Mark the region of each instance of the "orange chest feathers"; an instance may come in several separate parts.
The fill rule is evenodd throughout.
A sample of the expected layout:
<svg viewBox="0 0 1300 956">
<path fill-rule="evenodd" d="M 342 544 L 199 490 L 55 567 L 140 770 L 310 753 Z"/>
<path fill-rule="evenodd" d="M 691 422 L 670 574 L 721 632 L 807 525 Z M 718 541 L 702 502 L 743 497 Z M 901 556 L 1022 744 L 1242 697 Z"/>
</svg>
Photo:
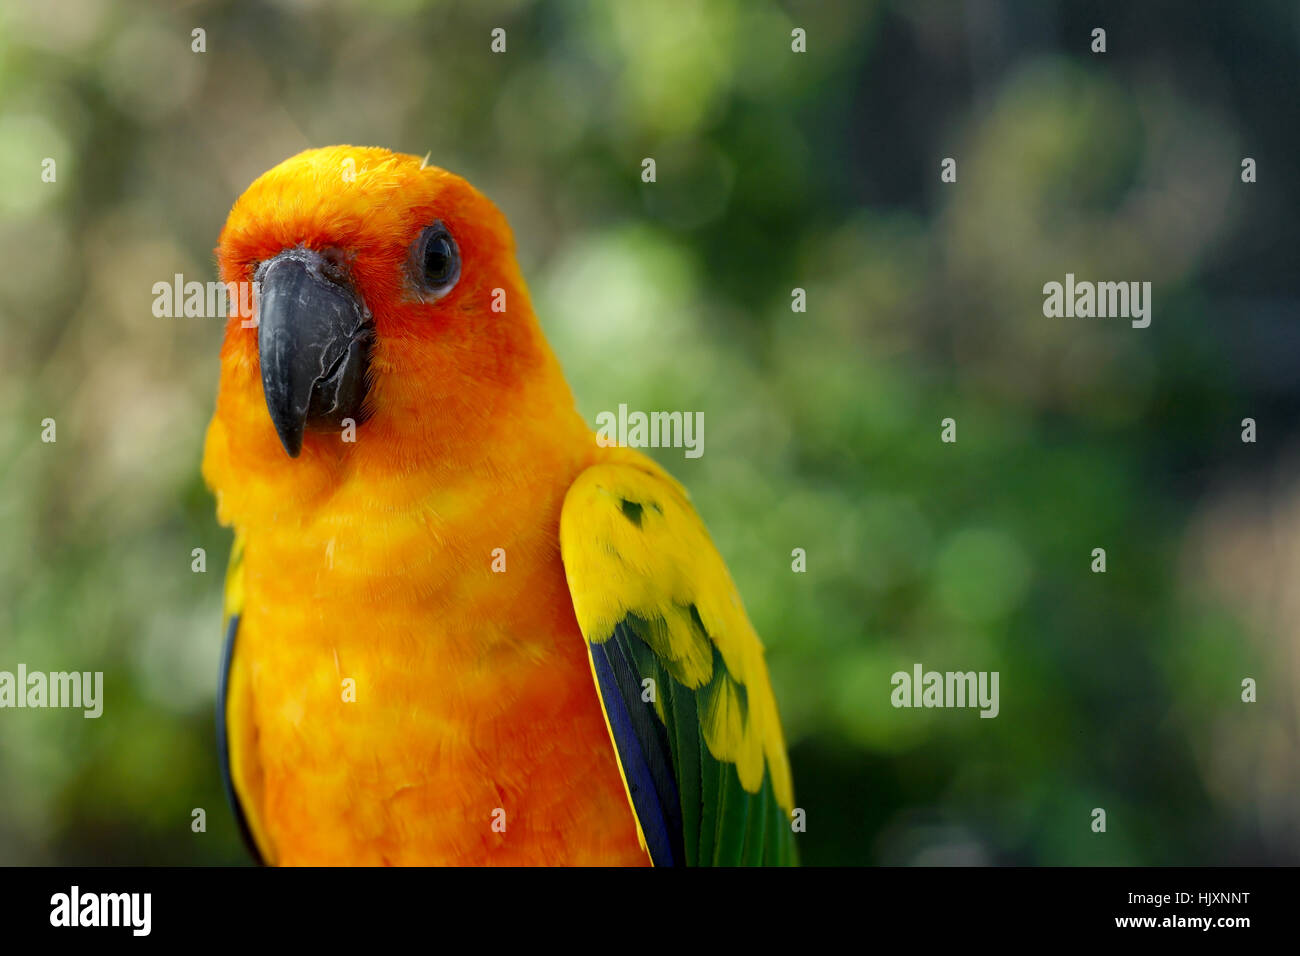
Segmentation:
<svg viewBox="0 0 1300 956">
<path fill-rule="evenodd" d="M 246 538 L 243 566 L 244 605 L 232 668 L 230 711 L 232 774 L 257 837 L 279 864 L 419 865 L 424 864 L 645 864 L 570 600 L 553 528 L 523 539 L 487 522 L 448 537 L 433 519 L 411 520 L 408 514 L 358 523 L 342 517 Z"/>
</svg>

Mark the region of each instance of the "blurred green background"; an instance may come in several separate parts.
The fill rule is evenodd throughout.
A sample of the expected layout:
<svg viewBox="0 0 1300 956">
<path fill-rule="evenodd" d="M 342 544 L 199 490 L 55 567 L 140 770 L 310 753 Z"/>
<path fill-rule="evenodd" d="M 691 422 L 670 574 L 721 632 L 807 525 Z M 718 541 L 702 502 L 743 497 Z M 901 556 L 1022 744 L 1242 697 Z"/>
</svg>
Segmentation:
<svg viewBox="0 0 1300 956">
<path fill-rule="evenodd" d="M 221 321 L 153 316 L 154 282 L 214 278 L 212 249 L 231 202 L 261 172 L 304 147 L 354 142 L 424 155 L 479 185 L 510 217 L 539 314 L 589 421 L 611 407 L 703 410 L 706 454 L 655 453 L 691 490 L 765 640 L 809 831 L 800 840 L 805 863 L 1199 864 L 1300 862 L 1300 590 L 1300 479 L 1297 276 L 1297 4 L 686 0 L 445 4 L 417 0 L 163 3 L 17 0 L 0 10 L 0 669 L 103 670 L 107 703 L 99 721 L 71 711 L 0 711 L 0 863 L 232 863 L 246 860 L 219 787 L 212 723 L 226 532 L 197 471 L 215 391 Z M 890 674 L 919 662 L 932 669 L 1000 671 L 1001 716 L 890 707 Z M 1116 319 L 1044 319 L 1041 286 L 1066 274 L 1154 283 L 1151 328 Z M 507 54 L 489 53 L 491 28 L 507 29 Z M 1242 157 L 1257 159 L 1259 183 L 1240 182 Z M 1240 702 L 1242 678 L 1259 680 L 1259 702 Z M 940 161 L 958 159 L 958 183 L 940 183 Z M 1095 26 L 1108 30 L 1108 53 L 1088 52 Z M 208 573 L 191 573 L 192 548 L 208 549 Z M 1107 549 L 1108 573 L 1090 573 L 1092 548 Z M 1091 832 L 1091 808 L 1107 809 L 1108 833 Z M 939 442 L 944 417 L 958 421 L 958 443 Z M 57 419 L 57 444 L 39 441 L 43 418 Z M 808 312 L 791 312 L 791 288 L 807 289 Z M 807 30 L 807 54 L 790 52 L 792 28 Z M 658 183 L 640 183 L 645 156 L 657 159 Z M 1241 442 L 1242 418 L 1258 421 L 1259 442 Z M 40 181 L 42 158 L 57 159 L 57 183 Z M 207 833 L 191 832 L 192 808 L 208 810 Z M 807 549 L 808 573 L 791 573 L 794 547 Z M 190 52 L 193 28 L 206 30 L 206 53 Z"/>
</svg>

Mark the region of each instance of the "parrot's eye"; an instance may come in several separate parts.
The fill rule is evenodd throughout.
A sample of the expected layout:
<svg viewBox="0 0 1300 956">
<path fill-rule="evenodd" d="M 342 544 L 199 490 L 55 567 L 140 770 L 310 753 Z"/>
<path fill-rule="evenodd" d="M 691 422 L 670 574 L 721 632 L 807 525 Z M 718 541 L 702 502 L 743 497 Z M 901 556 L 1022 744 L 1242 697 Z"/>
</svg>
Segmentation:
<svg viewBox="0 0 1300 956">
<path fill-rule="evenodd" d="M 422 233 L 415 250 L 421 284 L 435 299 L 444 295 L 455 285 L 460 273 L 460 257 L 457 245 L 445 226 L 440 222 L 436 222 Z"/>
</svg>

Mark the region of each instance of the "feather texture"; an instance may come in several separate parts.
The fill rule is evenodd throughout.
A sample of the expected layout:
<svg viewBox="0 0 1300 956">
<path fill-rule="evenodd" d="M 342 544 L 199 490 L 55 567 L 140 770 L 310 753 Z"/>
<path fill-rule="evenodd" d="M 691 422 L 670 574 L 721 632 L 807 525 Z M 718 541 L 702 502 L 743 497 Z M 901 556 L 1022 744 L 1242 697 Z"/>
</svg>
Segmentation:
<svg viewBox="0 0 1300 956">
<path fill-rule="evenodd" d="M 589 467 L 569 490 L 561 517 L 561 550 L 578 621 L 588 645 L 592 669 L 643 841 L 656 865 L 792 864 L 795 857 L 790 821 L 793 795 L 787 755 L 761 644 L 747 618 L 727 570 L 680 485 L 643 455 L 620 449 L 612 462 Z"/>
</svg>

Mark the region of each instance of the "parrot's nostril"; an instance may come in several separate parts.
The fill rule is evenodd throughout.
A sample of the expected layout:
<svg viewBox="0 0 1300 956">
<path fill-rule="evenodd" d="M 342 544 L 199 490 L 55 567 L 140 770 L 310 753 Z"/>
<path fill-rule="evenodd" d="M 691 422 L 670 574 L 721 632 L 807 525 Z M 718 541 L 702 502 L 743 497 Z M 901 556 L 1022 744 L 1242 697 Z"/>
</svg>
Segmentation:
<svg viewBox="0 0 1300 956">
<path fill-rule="evenodd" d="M 257 263 L 254 272 L 254 279 L 261 283 L 272 265 L 292 261 L 300 263 L 309 274 L 316 278 L 350 289 L 351 283 L 348 257 L 339 249 L 333 246 L 318 251 L 299 245 L 286 249 L 272 257 Z"/>
</svg>

